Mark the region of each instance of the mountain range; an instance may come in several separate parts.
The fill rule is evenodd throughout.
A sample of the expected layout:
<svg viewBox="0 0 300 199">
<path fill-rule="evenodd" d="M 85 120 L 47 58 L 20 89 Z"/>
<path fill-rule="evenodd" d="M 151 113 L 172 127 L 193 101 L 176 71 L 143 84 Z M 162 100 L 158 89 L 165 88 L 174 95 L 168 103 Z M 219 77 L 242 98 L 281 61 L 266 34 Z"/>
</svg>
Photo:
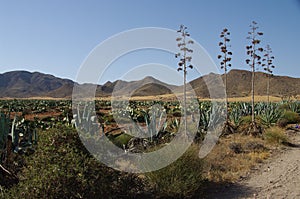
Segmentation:
<svg viewBox="0 0 300 199">
<path fill-rule="evenodd" d="M 37 72 L 19 71 L 13 71 L 0 74 L 0 98 L 29 98 L 40 97 L 63 98 L 71 98 L 74 85 L 84 91 L 88 88 L 89 84 L 79 84 L 71 80 L 59 78 L 49 74 L 45 74 Z M 113 92 L 115 95 L 122 95 L 131 93 L 131 96 L 156 96 L 166 94 L 170 94 L 173 92 L 182 92 L 184 86 L 177 86 L 168 84 L 160 81 L 152 77 L 146 77 L 137 81 L 128 81 L 118 80 L 114 82 L 107 82 L 102 85 L 96 85 L 96 96 L 98 97 L 111 96 Z M 228 83 L 227 94 L 230 97 L 242 97 L 249 96 L 251 92 L 251 71 L 232 69 L 227 75 L 227 85 Z M 270 77 L 270 95 L 279 97 L 289 95 L 300 94 L 300 78 L 296 78 L 285 76 L 274 76 L 276 75 Z M 210 73 L 189 82 L 196 95 L 201 98 L 208 98 L 210 95 L 207 85 L 214 89 L 217 85 L 217 77 L 221 77 L 224 82 L 225 75 Z M 255 95 L 266 95 L 267 81 L 267 75 L 262 72 L 256 72 L 255 77 Z"/>
</svg>

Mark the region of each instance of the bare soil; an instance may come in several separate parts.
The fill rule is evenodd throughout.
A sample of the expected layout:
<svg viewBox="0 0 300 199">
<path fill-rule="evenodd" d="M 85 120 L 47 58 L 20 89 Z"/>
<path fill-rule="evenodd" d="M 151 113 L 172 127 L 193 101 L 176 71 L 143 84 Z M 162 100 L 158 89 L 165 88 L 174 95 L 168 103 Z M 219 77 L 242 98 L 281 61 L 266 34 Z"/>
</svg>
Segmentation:
<svg viewBox="0 0 300 199">
<path fill-rule="evenodd" d="M 257 166 L 248 176 L 243 176 L 239 182 L 231 184 L 215 184 L 209 185 L 209 187 L 203 195 L 198 198 L 226 198 L 230 199 L 237 198 L 270 199 L 276 198 L 293 199 L 300 198 L 300 131 L 295 131 L 288 134 L 291 142 L 295 145 L 291 147 L 289 146 L 283 147 L 278 151 L 272 155 L 272 157 L 262 164 Z"/>
</svg>

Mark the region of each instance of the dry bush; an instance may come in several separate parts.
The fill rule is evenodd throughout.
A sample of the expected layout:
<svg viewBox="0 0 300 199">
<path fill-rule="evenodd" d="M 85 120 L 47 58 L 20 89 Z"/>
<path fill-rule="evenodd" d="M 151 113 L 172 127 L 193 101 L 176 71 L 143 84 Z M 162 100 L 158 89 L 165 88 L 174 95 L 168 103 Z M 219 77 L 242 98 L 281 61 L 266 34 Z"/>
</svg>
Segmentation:
<svg viewBox="0 0 300 199">
<path fill-rule="evenodd" d="M 219 140 L 219 144 L 215 146 L 211 153 L 205 158 L 205 169 L 206 177 L 209 181 L 218 182 L 224 182 L 226 181 L 233 182 L 237 180 L 242 176 L 244 176 L 258 163 L 262 162 L 269 157 L 269 152 L 267 148 L 264 140 L 250 136 L 245 136 L 237 134 L 226 137 Z"/>
<path fill-rule="evenodd" d="M 287 136 L 284 132 L 284 130 L 278 127 L 273 127 L 266 129 L 266 130 L 263 135 L 264 139 L 268 142 L 272 144 L 280 144 L 284 142 L 288 142 L 288 140 Z"/>
<path fill-rule="evenodd" d="M 288 120 L 284 118 L 280 118 L 277 122 L 277 126 L 281 128 L 285 128 L 288 124 Z"/>
</svg>

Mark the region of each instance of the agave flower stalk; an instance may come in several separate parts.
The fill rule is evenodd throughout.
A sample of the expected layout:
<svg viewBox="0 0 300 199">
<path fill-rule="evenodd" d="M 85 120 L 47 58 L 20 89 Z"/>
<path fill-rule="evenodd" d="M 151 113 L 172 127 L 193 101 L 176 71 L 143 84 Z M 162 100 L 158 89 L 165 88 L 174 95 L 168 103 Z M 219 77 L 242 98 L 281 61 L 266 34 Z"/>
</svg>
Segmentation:
<svg viewBox="0 0 300 199">
<path fill-rule="evenodd" d="M 176 54 L 175 53 L 175 57 L 180 59 L 180 61 L 178 63 L 178 71 L 183 71 L 184 77 L 183 93 L 184 97 L 184 102 L 183 106 L 184 114 L 184 132 L 186 136 L 187 130 L 187 113 L 186 108 L 187 110 L 186 99 L 186 84 L 187 68 L 193 69 L 193 66 L 189 63 L 191 63 L 192 57 L 189 55 L 194 52 L 193 51 L 193 50 L 189 48 L 189 45 L 193 44 L 194 42 L 187 38 L 191 36 L 190 35 L 187 31 L 187 27 L 186 27 L 183 25 L 181 25 L 179 30 L 177 32 L 181 35 L 175 40 L 179 43 L 177 44 L 180 50 L 180 52 Z"/>
<path fill-rule="evenodd" d="M 229 45 L 230 40 L 229 37 L 230 33 L 227 28 L 224 28 L 220 35 L 220 39 L 221 37 L 223 41 L 219 42 L 219 45 L 221 50 L 221 54 L 219 56 L 218 54 L 218 59 L 221 59 L 220 65 L 222 70 L 224 70 L 224 74 L 225 78 L 224 79 L 226 94 L 226 126 L 228 123 L 229 118 L 228 111 L 228 106 L 227 87 L 227 75 L 228 67 L 231 67 L 231 59 L 232 53 L 233 52 L 229 51 L 229 47 L 231 47 L 231 45 Z"/>
<path fill-rule="evenodd" d="M 251 92 L 252 96 L 251 100 L 252 112 L 251 118 L 252 116 L 252 122 L 253 126 L 255 126 L 255 122 L 254 103 L 254 92 L 255 86 L 254 88 L 255 74 L 256 66 L 258 66 L 262 64 L 261 61 L 261 57 L 259 54 L 259 52 L 263 52 L 263 48 L 259 47 L 261 41 L 258 37 L 263 35 L 263 33 L 257 31 L 258 27 L 256 22 L 252 20 L 252 24 L 250 26 L 251 31 L 247 34 L 250 35 L 246 38 L 251 41 L 250 45 L 246 46 L 247 51 L 247 55 L 250 57 L 247 59 L 246 58 L 246 63 L 251 67 L 252 73 L 252 77 L 251 84 L 252 90 Z"/>
<path fill-rule="evenodd" d="M 265 52 L 264 57 L 262 60 L 264 63 L 262 65 L 267 73 L 267 101 L 269 106 L 270 100 L 269 98 L 270 94 L 270 78 L 273 74 L 272 68 L 273 69 L 276 67 L 273 64 L 274 56 L 272 56 L 272 50 L 270 46 L 271 45 L 267 45 L 264 51 Z"/>
</svg>

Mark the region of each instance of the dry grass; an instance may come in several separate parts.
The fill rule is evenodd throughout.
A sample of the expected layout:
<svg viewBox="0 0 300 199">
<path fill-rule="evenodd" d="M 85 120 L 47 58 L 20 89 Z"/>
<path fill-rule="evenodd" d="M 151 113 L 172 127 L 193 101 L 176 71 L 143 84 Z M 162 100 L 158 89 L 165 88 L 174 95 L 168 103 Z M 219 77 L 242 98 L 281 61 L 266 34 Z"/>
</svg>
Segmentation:
<svg viewBox="0 0 300 199">
<path fill-rule="evenodd" d="M 138 96 L 130 97 L 130 100 L 137 101 L 152 101 L 156 100 L 171 101 L 177 100 L 176 96 L 173 94 L 164 94 L 166 95 L 150 96 Z M 242 97 L 228 98 L 228 101 L 231 102 L 250 102 L 251 100 L 251 96 L 246 96 L 248 97 Z M 266 102 L 267 100 L 267 96 L 255 96 L 255 101 L 258 102 Z M 280 97 L 270 96 L 270 101 L 273 102 L 279 102 L 283 100 Z M 98 97 L 97 100 L 111 100 L 111 97 Z M 207 98 L 199 98 L 199 100 L 204 101 L 210 101 L 213 99 Z M 117 99 L 121 99 L 125 100 L 125 98 L 120 97 Z M 218 101 L 219 100 L 226 100 L 224 99 L 214 99 Z M 177 96 L 181 97 L 181 94 L 177 94 Z"/>
<path fill-rule="evenodd" d="M 246 96 L 248 97 L 243 97 L 229 98 L 229 102 L 250 102 L 251 100 L 251 96 Z M 256 102 L 267 102 L 267 96 L 254 96 Z M 278 102 L 283 100 L 279 97 L 270 96 L 270 101 L 273 102 Z"/>
<path fill-rule="evenodd" d="M 18 98 L 4 97 L 5 98 L 0 98 L 0 100 L 16 100 L 14 99 L 21 100 L 55 100 L 53 101 L 58 100 L 69 100 L 72 98 L 70 97 L 62 98 L 46 97 L 36 97 L 22 98 Z"/>
<path fill-rule="evenodd" d="M 282 142 L 286 142 L 288 141 L 288 137 L 287 136 L 283 131 L 281 128 L 274 126 L 276 127 L 272 127 L 268 129 L 267 128 L 263 135 L 265 139 L 268 143 L 274 144 L 276 145 L 284 143 Z"/>
<path fill-rule="evenodd" d="M 159 100 L 168 101 L 173 101 L 178 100 L 176 96 L 176 95 L 179 97 L 183 95 L 178 93 L 177 93 L 175 94 L 169 94 L 153 96 L 136 96 L 130 97 L 130 100 L 135 101 L 155 101 Z M 42 97 L 33 97 L 29 98 L 0 98 L 0 100 L 7 100 L 20 99 L 24 100 L 25 99 L 32 100 L 36 99 L 39 100 L 69 100 L 72 98 L 70 97 L 66 98 L 62 98 Z M 230 102 L 250 102 L 251 100 L 251 96 L 246 96 L 248 97 L 242 97 L 228 98 L 229 103 Z M 112 100 L 111 96 L 105 96 L 103 97 L 96 97 L 89 100 L 99 100 L 108 101 Z M 258 102 L 266 102 L 267 100 L 267 96 L 255 96 L 255 101 Z M 280 97 L 270 96 L 270 101 L 273 102 L 278 102 L 283 100 Z M 199 98 L 199 100 L 204 101 L 210 101 L 213 99 L 207 98 Z M 118 97 L 114 99 L 124 100 L 128 99 L 123 97 Z M 224 99 L 215 99 L 218 100 L 226 100 Z"/>
<path fill-rule="evenodd" d="M 228 98 L 228 101 L 231 102 L 250 102 L 251 100 L 251 96 L 246 96 L 248 97 L 240 97 Z M 267 102 L 267 96 L 254 96 L 255 100 L 255 102 Z M 270 96 L 270 101 L 273 102 L 279 102 L 283 100 L 280 97 Z M 209 101 L 213 99 L 205 98 L 199 98 L 199 100 L 204 101 Z M 216 99 L 216 101 L 219 101 L 224 100 L 226 99 Z"/>
<path fill-rule="evenodd" d="M 267 148 L 268 144 L 264 140 L 257 138 L 235 134 L 229 137 L 220 139 L 218 144 L 214 148 L 210 154 L 206 157 L 204 162 L 206 163 L 205 168 L 206 178 L 210 181 L 219 182 L 223 182 L 225 181 L 230 182 L 234 182 L 238 180 L 241 176 L 245 176 L 257 163 L 261 163 L 270 156 L 269 150 Z M 235 145 L 241 146 L 240 152 L 234 151 L 231 146 Z"/>
</svg>

